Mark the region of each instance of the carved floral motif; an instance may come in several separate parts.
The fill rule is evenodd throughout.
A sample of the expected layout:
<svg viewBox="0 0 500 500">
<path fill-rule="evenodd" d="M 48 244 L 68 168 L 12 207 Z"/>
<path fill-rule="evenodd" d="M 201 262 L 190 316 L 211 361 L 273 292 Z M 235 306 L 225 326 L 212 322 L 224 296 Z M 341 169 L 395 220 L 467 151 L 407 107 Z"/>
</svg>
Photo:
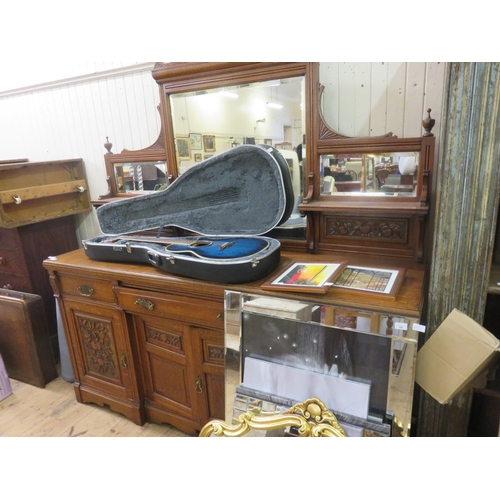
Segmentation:
<svg viewBox="0 0 500 500">
<path fill-rule="evenodd" d="M 224 350 L 222 346 L 214 345 L 209 345 L 207 346 L 208 352 L 208 359 L 211 360 L 223 360 L 224 358 Z"/>
<path fill-rule="evenodd" d="M 395 220 L 389 221 L 382 221 L 347 219 L 328 217 L 326 221 L 326 234 L 329 236 L 344 236 L 396 240 L 403 241 L 407 240 L 408 227 L 406 221 Z"/>
<path fill-rule="evenodd" d="M 170 333 L 151 327 L 147 327 L 147 337 L 149 341 L 154 341 L 162 343 L 178 349 L 182 351 L 182 340 L 180 335 Z"/>
<path fill-rule="evenodd" d="M 113 378 L 117 378 L 117 365 L 110 323 L 95 319 L 78 316 L 78 323 L 85 351 L 87 362 L 91 371 Z"/>
</svg>

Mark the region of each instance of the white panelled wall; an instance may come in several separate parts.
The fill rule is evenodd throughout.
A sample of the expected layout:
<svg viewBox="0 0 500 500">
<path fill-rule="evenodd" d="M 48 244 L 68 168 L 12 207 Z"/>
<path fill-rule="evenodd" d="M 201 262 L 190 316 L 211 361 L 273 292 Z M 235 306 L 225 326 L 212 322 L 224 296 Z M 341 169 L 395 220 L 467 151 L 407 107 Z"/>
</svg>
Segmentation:
<svg viewBox="0 0 500 500">
<path fill-rule="evenodd" d="M 326 62 L 320 64 L 320 82 L 325 88 L 322 101 L 323 115 L 329 126 L 341 134 L 354 137 L 378 136 L 391 132 L 399 137 L 416 137 L 422 135 L 421 121 L 426 116 L 428 107 L 432 109 L 432 117 L 436 119 L 436 125 L 432 132 L 438 137 L 442 122 L 441 117 L 444 95 L 446 63 L 425 63 L 421 62 L 403 63 L 391 62 L 367 63 Z"/>
<path fill-rule="evenodd" d="M 88 63 L 83 67 L 79 65 L 69 65 L 46 72 L 42 81 L 31 71 L 24 81 L 14 78 L 9 81 L 2 76 L 0 86 L 0 159 L 27 158 L 31 161 L 40 161 L 82 158 L 86 168 L 91 199 L 96 199 L 107 191 L 106 174 L 104 160 L 106 136 L 113 145 L 112 153 L 145 148 L 155 142 L 160 132 L 159 99 L 158 87 L 151 75 L 152 63 Z M 436 120 L 435 132 L 438 147 L 444 94 L 446 63 L 320 63 L 320 81 L 325 87 L 322 108 L 325 119 L 334 130 L 348 136 L 374 136 L 392 132 L 400 138 L 422 135 L 421 121 L 426 115 L 426 108 L 432 108 L 432 115 Z M 79 217 L 78 236 L 80 240 L 100 235 L 94 210 L 87 215 Z M 20 76 L 13 72 L 10 77 Z"/>
<path fill-rule="evenodd" d="M 31 161 L 42 161 L 75 158 L 82 158 L 85 164 L 91 199 L 96 199 L 107 191 L 106 173 L 103 156 L 106 152 L 104 145 L 107 136 L 113 144 L 112 152 L 117 153 L 125 149 L 141 149 L 150 145 L 157 139 L 160 130 L 159 101 L 158 87 L 151 75 L 152 63 L 123 66 L 110 63 L 111 67 L 98 67 L 93 72 L 91 67 L 79 68 L 87 73 L 78 75 L 78 68 L 68 67 L 69 78 L 54 81 L 44 84 L 38 82 L 30 87 L 9 90 L 0 92 L 0 159 L 27 158 Z M 79 216 L 78 237 L 82 239 L 100 234 L 94 211 L 86 216 Z M 54 68 L 54 75 L 60 76 L 60 69 Z"/>
</svg>

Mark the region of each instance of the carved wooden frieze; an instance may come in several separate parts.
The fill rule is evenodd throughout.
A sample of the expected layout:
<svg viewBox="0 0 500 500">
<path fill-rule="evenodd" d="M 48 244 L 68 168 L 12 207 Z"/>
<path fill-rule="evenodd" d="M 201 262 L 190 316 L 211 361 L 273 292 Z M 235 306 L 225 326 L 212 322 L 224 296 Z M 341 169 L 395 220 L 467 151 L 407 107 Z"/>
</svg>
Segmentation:
<svg viewBox="0 0 500 500">
<path fill-rule="evenodd" d="M 349 138 L 349 137 L 341 134 L 333 130 L 322 120 L 320 120 L 319 127 L 319 138 L 320 140 L 329 139 L 340 139 Z"/>
<path fill-rule="evenodd" d="M 117 358 L 113 338 L 112 325 L 110 321 L 77 315 L 77 325 L 81 338 L 89 371 L 112 379 L 119 380 L 119 376 Z"/>
<path fill-rule="evenodd" d="M 177 349 L 182 351 L 182 339 L 180 335 L 168 332 L 155 328 L 148 326 L 146 329 L 147 340 L 166 345 Z"/>
<path fill-rule="evenodd" d="M 380 220 L 356 217 L 330 216 L 325 216 L 325 237 L 349 237 L 366 238 L 389 241 L 404 242 L 408 242 L 408 220 L 402 219 L 384 219 Z"/>
</svg>

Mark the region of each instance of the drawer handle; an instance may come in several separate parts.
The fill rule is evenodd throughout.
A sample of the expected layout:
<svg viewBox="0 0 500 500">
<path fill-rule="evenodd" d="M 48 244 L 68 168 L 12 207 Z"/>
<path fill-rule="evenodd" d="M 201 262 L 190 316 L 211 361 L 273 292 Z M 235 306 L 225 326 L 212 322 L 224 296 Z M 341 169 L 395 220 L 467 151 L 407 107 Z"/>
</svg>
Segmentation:
<svg viewBox="0 0 500 500">
<path fill-rule="evenodd" d="M 150 301 L 145 299 L 139 298 L 133 303 L 136 305 L 137 305 L 142 308 L 150 311 L 154 309 L 154 303 Z"/>
<path fill-rule="evenodd" d="M 22 203 L 22 199 L 17 195 L 12 195 L 12 199 L 13 199 L 15 204 L 19 204 L 18 205 Z"/>
<path fill-rule="evenodd" d="M 83 284 L 83 285 L 78 286 L 78 288 L 77 289 L 82 296 L 89 297 L 94 293 L 94 289 L 91 286 Z"/>
<path fill-rule="evenodd" d="M 75 188 L 77 191 L 81 193 L 85 192 L 85 187 L 84 187 L 80 185 L 76 185 Z"/>
</svg>

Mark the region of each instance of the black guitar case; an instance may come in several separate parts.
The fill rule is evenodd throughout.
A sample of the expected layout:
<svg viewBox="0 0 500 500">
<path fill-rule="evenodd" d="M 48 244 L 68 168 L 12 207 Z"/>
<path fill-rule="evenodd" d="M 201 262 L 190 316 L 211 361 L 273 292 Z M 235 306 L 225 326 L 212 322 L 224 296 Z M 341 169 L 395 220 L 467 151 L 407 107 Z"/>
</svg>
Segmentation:
<svg viewBox="0 0 500 500">
<path fill-rule="evenodd" d="M 294 196 L 290 171 L 287 163 L 278 150 L 266 145 L 242 145 L 205 160 L 190 168 L 164 190 L 108 203 L 97 208 L 97 217 L 104 236 L 84 240 L 83 245 L 87 256 L 96 260 L 150 264 L 177 275 L 225 283 L 244 283 L 265 277 L 277 267 L 280 257 L 280 241 L 262 235 L 288 220 L 293 209 Z M 181 238 L 146 238 L 136 235 L 141 231 L 157 229 L 159 235 L 162 227 L 175 226 L 200 235 Z"/>
</svg>

